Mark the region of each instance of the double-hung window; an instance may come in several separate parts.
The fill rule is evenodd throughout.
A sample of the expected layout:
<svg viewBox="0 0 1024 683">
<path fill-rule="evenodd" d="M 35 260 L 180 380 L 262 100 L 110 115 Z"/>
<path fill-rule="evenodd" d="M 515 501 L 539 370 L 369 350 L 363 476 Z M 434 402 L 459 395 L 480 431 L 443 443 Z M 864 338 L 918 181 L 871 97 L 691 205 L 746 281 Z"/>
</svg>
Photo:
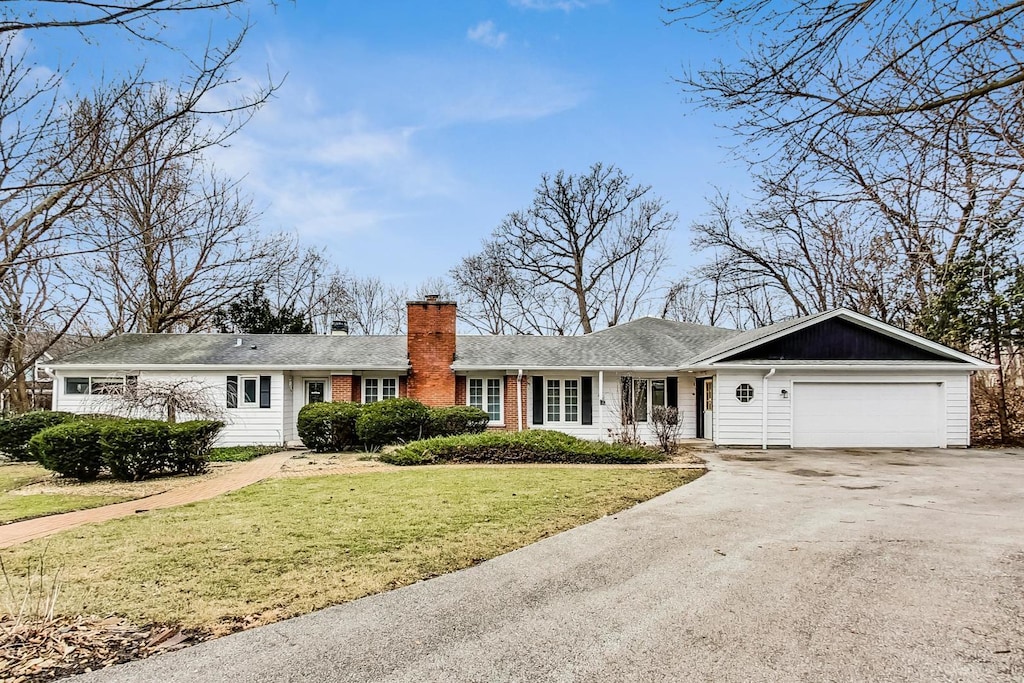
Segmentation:
<svg viewBox="0 0 1024 683">
<path fill-rule="evenodd" d="M 491 423 L 500 423 L 502 419 L 502 380 L 498 378 L 471 378 L 468 381 L 467 401 L 468 405 L 478 408 L 486 412 Z"/>
<path fill-rule="evenodd" d="M 363 379 L 363 403 L 368 404 L 383 400 L 395 398 L 398 396 L 398 382 L 397 378 L 383 378 L 369 377 Z"/>
</svg>

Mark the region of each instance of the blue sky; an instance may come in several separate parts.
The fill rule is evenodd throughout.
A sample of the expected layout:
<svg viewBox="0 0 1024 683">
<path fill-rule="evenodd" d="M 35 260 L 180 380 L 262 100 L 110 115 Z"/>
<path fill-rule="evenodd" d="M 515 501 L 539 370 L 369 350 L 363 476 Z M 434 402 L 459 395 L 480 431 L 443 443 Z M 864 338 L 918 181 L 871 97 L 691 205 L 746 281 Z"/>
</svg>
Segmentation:
<svg viewBox="0 0 1024 683">
<path fill-rule="evenodd" d="M 620 0 L 448 0 L 441 2 L 296 1 L 273 8 L 258 1 L 251 6 L 253 27 L 237 69 L 243 82 L 288 75 L 274 100 L 225 148 L 211 154 L 223 171 L 241 177 L 263 213 L 264 230 L 296 231 L 307 243 L 325 247 L 341 269 L 414 285 L 428 277 L 441 275 L 472 251 L 508 212 L 527 206 L 542 172 L 581 172 L 597 161 L 615 164 L 662 195 L 681 219 L 672 246 L 674 268 L 682 270 L 695 261 L 689 246 L 689 224 L 701 216 L 714 185 L 739 194 L 747 187 L 745 167 L 729 158 L 727 133 L 715 127 L 712 115 L 686 103 L 673 79 L 688 65 L 705 64 L 721 46 L 681 27 L 666 27 L 658 1 Z M 97 53 L 75 60 L 94 74 L 137 59 L 144 49 L 119 39 L 103 40 Z M 201 49 L 211 28 L 195 19 L 175 27 L 168 39 Z M 47 56 L 80 49 L 66 43 L 48 46 Z"/>
</svg>

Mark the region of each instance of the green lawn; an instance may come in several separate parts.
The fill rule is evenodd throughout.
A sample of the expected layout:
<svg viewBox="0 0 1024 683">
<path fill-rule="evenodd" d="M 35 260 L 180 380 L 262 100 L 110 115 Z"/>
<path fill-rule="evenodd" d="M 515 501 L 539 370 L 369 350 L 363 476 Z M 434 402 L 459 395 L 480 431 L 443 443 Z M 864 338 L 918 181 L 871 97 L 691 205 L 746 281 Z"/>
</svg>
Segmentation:
<svg viewBox="0 0 1024 683">
<path fill-rule="evenodd" d="M 52 474 L 40 466 L 33 464 L 13 464 L 0 466 L 0 524 L 53 514 L 95 507 L 129 499 L 124 497 L 101 495 L 42 494 L 17 495 L 10 491 L 41 480 Z"/>
<path fill-rule="evenodd" d="M 122 614 L 139 623 L 166 622 L 222 633 L 307 612 L 463 568 L 635 504 L 693 480 L 702 473 L 694 470 L 626 468 L 482 468 L 423 470 L 269 480 L 210 501 L 81 528 L 3 551 L 6 567 L 22 567 L 45 551 L 50 572 L 59 568 L 63 584 L 58 611 L 75 614 Z"/>
</svg>

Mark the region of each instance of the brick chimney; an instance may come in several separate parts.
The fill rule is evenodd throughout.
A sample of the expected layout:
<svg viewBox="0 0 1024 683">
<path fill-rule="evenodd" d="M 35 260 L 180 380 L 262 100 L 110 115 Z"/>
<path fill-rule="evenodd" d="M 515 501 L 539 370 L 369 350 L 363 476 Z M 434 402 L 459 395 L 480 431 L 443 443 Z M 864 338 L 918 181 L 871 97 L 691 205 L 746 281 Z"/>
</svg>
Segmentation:
<svg viewBox="0 0 1024 683">
<path fill-rule="evenodd" d="M 455 404 L 455 376 L 450 366 L 453 362 L 456 348 L 456 303 L 452 301 L 439 301 L 439 295 L 427 295 L 423 301 L 407 301 L 407 345 L 410 368 L 407 395 L 429 406 L 450 406 Z"/>
</svg>

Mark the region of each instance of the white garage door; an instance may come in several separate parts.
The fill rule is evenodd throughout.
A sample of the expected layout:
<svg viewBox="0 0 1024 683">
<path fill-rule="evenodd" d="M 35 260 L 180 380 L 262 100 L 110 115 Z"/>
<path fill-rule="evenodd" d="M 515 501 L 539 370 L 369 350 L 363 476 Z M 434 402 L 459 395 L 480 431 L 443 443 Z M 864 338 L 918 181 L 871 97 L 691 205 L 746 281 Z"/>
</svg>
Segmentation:
<svg viewBox="0 0 1024 683">
<path fill-rule="evenodd" d="M 793 383 L 793 447 L 935 447 L 944 445 L 942 439 L 944 420 L 941 385 L 937 383 Z"/>
</svg>

